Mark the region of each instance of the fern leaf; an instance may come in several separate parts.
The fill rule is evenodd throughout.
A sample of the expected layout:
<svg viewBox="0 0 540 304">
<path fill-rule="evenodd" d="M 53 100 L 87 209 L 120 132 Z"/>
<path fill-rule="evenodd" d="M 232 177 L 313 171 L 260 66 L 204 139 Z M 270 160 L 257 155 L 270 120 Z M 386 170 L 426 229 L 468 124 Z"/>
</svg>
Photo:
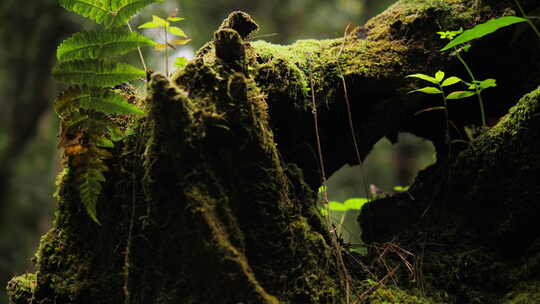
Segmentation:
<svg viewBox="0 0 540 304">
<path fill-rule="evenodd" d="M 93 20 L 100 24 L 113 27 L 123 25 L 133 16 L 145 7 L 154 3 L 162 2 L 164 0 L 114 0 L 110 1 L 94 0 L 59 0 L 60 5 L 65 8 L 78 14 Z"/>
<path fill-rule="evenodd" d="M 111 9 L 114 13 L 111 19 L 110 24 L 112 26 L 117 26 L 125 24 L 125 23 L 140 11 L 147 6 L 154 3 L 162 2 L 165 0 L 118 0 L 116 1 L 111 1 Z"/>
<path fill-rule="evenodd" d="M 106 60 L 90 59 L 88 60 L 78 60 L 63 62 L 55 66 L 52 73 L 54 78 L 58 81 L 73 84 L 86 84 L 92 86 L 113 86 L 119 83 L 145 77 L 145 71 L 128 64 L 115 62 Z"/>
<path fill-rule="evenodd" d="M 82 93 L 81 87 L 76 86 L 72 86 L 67 89 L 58 95 L 58 96 L 54 102 L 53 105 L 55 111 L 59 117 L 64 118 L 74 112 L 78 110 L 77 106 Z"/>
<path fill-rule="evenodd" d="M 84 31 L 75 34 L 61 43 L 57 50 L 57 60 L 64 61 L 82 59 L 103 59 L 124 54 L 129 52 L 139 47 L 148 46 L 154 46 L 156 43 L 150 39 L 138 33 L 130 31 L 126 29 L 112 28 L 112 29 Z"/>
<path fill-rule="evenodd" d="M 100 112 L 106 114 L 127 114 L 144 115 L 143 111 L 134 105 L 128 103 L 126 99 L 119 94 L 115 93 L 108 89 L 102 88 L 92 88 L 77 86 L 72 86 L 65 91 L 54 101 L 54 108 L 57 114 L 61 117 L 66 117 L 70 114 L 81 109 L 79 108 Z"/>
<path fill-rule="evenodd" d="M 92 219 L 92 220 L 98 224 L 100 223 L 97 217 L 97 201 L 101 192 L 101 182 L 105 181 L 105 178 L 100 170 L 89 168 L 80 176 L 82 180 L 79 186 L 79 193 L 81 201 L 85 207 L 88 214 Z"/>
<path fill-rule="evenodd" d="M 113 141 L 105 137 L 100 137 L 98 143 L 97 141 L 96 146 L 106 148 L 114 148 L 114 144 Z"/>
<path fill-rule="evenodd" d="M 95 149 L 93 146 L 92 149 L 93 149 L 92 152 L 99 158 L 99 162 L 102 163 L 101 159 L 106 159 L 111 158 L 113 157 L 112 153 L 107 150 L 96 146 Z M 94 166 L 98 167 L 99 165 L 97 164 Z M 104 164 L 103 165 L 104 167 Z"/>
<path fill-rule="evenodd" d="M 87 18 L 91 19 L 95 21 L 99 24 L 102 24 L 109 20 L 114 13 L 105 5 L 105 1 L 99 0 L 59 0 L 59 4 L 66 9 L 76 13 Z"/>
<path fill-rule="evenodd" d="M 82 108 L 96 111 L 107 114 L 129 114 L 142 115 L 145 113 L 143 111 L 134 105 L 128 103 L 126 99 L 120 95 L 111 91 L 107 89 L 100 88 L 98 89 L 92 89 L 90 95 L 81 99 L 80 101 L 80 105 Z"/>
</svg>

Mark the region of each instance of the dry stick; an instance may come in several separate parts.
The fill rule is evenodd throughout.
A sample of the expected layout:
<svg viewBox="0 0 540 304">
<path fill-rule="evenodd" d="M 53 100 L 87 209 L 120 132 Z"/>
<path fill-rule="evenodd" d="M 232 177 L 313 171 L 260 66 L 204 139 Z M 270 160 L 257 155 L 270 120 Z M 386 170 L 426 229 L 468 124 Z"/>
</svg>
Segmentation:
<svg viewBox="0 0 540 304">
<path fill-rule="evenodd" d="M 147 71 L 147 66 L 146 66 L 144 58 L 140 47 L 137 47 L 137 48 L 141 62 L 145 71 L 146 73 Z M 129 28 L 130 32 L 134 32 L 133 31 L 129 23 L 130 22 L 127 22 L 128 30 Z"/>
<path fill-rule="evenodd" d="M 363 162 L 361 158 L 355 132 L 351 110 L 347 87 L 346 83 L 340 64 L 339 60 L 345 46 L 346 37 L 350 24 L 348 24 L 345 30 L 343 39 L 343 43 L 337 56 L 336 61 L 340 79 L 341 79 L 344 91 L 344 97 L 346 104 L 348 119 L 349 126 L 351 133 L 354 148 L 358 163 L 360 166 L 360 173 L 362 181 L 366 195 L 371 199 L 372 197 L 371 193 L 368 189 L 365 175 L 364 171 L 362 167 L 363 166 Z"/>
<path fill-rule="evenodd" d="M 397 265 L 392 271 L 388 273 L 375 285 L 370 288 L 359 296 L 359 298 L 353 304 L 359 303 L 365 299 L 368 296 L 375 291 L 389 278 L 395 274 L 395 273 L 398 269 L 400 265 Z"/>
<path fill-rule="evenodd" d="M 314 83 L 311 65 L 309 65 L 309 71 L 310 83 L 312 102 L 312 112 L 314 116 L 314 124 L 320 168 L 321 168 L 321 177 L 323 186 L 327 185 L 326 184 L 326 177 L 321 145 L 319 132 L 317 110 L 315 96 Z M 346 303 L 350 304 L 350 280 L 351 280 L 341 254 L 341 248 L 337 240 L 336 228 L 330 231 L 331 239 L 333 244 L 338 265 L 341 267 L 342 273 L 343 278 L 345 282 L 346 299 Z M 323 203 L 328 204 L 328 198 L 326 190 L 323 193 Z M 327 224 L 329 228 L 331 227 L 330 223 L 329 216 L 326 217 Z M 312 62 L 312 58 L 310 58 L 310 62 Z"/>
</svg>

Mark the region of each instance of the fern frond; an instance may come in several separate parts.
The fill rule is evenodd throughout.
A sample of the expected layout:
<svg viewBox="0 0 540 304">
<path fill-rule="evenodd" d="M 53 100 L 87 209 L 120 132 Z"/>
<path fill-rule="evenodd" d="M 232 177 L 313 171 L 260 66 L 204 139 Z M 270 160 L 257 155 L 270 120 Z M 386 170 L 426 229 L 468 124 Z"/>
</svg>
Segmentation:
<svg viewBox="0 0 540 304">
<path fill-rule="evenodd" d="M 103 59 L 124 54 L 143 46 L 154 46 L 156 42 L 138 33 L 130 31 L 126 29 L 112 28 L 113 29 L 83 31 L 75 34 L 61 43 L 57 50 L 57 59 L 60 61 L 91 59 Z"/>
<path fill-rule="evenodd" d="M 59 0 L 60 5 L 65 8 L 78 14 L 93 20 L 100 24 L 104 24 L 105 26 L 114 27 L 123 25 L 132 17 L 145 7 L 151 4 L 164 1 L 162 0 L 110 0 L 106 1 L 100 0 Z"/>
<path fill-rule="evenodd" d="M 105 149 L 94 146 L 96 147 L 92 147 L 92 153 L 93 153 L 97 156 L 99 160 L 104 159 L 112 158 L 113 157 L 112 153 Z"/>
<path fill-rule="evenodd" d="M 134 105 L 128 103 L 126 99 L 119 94 L 115 93 L 108 89 L 104 88 L 90 88 L 83 86 L 72 86 L 58 96 L 54 103 L 54 108 L 57 114 L 61 117 L 66 117 L 70 114 L 81 109 L 91 110 L 107 114 L 127 114 L 144 115 L 143 111 Z"/>
<path fill-rule="evenodd" d="M 101 224 L 100 223 L 97 217 L 97 202 L 102 189 L 101 182 L 105 182 L 105 178 L 101 170 L 92 168 L 87 168 L 86 170 L 80 177 L 82 180 L 79 186 L 79 193 L 81 201 L 85 207 L 88 214 L 97 224 Z"/>
<path fill-rule="evenodd" d="M 112 155 L 108 150 L 100 148 L 94 145 L 93 145 L 89 147 L 91 158 L 87 159 L 87 161 L 86 168 L 99 171 L 100 172 L 105 172 L 109 171 L 109 169 L 105 163 L 104 160 L 112 157 Z"/>
<path fill-rule="evenodd" d="M 107 6 L 105 1 L 99 0 L 59 0 L 59 4 L 66 9 L 76 13 L 87 18 L 91 19 L 95 21 L 99 24 L 105 23 L 105 21 L 110 20 L 113 13 Z"/>
<path fill-rule="evenodd" d="M 111 8 L 115 13 L 111 21 L 111 26 L 117 26 L 125 24 L 129 19 L 135 15 L 144 8 L 149 5 L 155 3 L 163 2 L 165 0 L 117 0 L 115 1 L 111 1 Z"/>
<path fill-rule="evenodd" d="M 82 89 L 78 85 L 69 87 L 58 95 L 53 104 L 53 108 L 59 117 L 64 118 L 75 112 L 79 110 L 77 106 L 82 94 Z"/>
<path fill-rule="evenodd" d="M 122 63 L 117 63 L 112 61 L 95 59 L 90 59 L 86 60 L 78 60 L 63 62 L 55 66 L 52 72 L 53 76 L 57 81 L 73 84 L 85 84 L 91 86 L 96 86 L 100 87 L 105 86 L 113 86 L 119 83 L 145 77 L 145 71 L 128 64 Z"/>
<path fill-rule="evenodd" d="M 143 111 L 134 105 L 128 103 L 126 99 L 119 94 L 113 92 L 107 89 L 100 88 L 98 89 L 92 89 L 89 96 L 85 97 L 80 100 L 80 106 L 85 109 L 92 110 L 103 113 L 108 114 L 128 114 L 143 115 L 144 113 Z"/>
<path fill-rule="evenodd" d="M 92 133 L 101 134 L 107 134 L 109 128 L 112 123 L 110 118 L 104 116 L 102 117 L 97 117 L 96 113 L 90 113 L 72 112 L 67 118 L 62 120 L 62 128 L 65 133 L 70 133 L 71 130 L 91 130 Z"/>
</svg>

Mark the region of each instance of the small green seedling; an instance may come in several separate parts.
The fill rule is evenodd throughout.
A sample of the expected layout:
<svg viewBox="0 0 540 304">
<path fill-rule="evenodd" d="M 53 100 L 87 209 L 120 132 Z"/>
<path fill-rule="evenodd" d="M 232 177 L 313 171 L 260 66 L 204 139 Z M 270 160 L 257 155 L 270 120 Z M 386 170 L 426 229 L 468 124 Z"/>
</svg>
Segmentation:
<svg viewBox="0 0 540 304">
<path fill-rule="evenodd" d="M 476 79 L 470 68 L 461 55 L 462 52 L 467 52 L 471 46 L 468 43 L 475 39 L 477 39 L 494 32 L 499 29 L 514 24 L 528 21 L 527 19 L 513 16 L 506 16 L 494 19 L 493 19 L 481 24 L 477 25 L 471 29 L 464 31 L 462 29 L 455 31 L 438 32 L 441 39 L 452 40 L 440 50 L 443 51 L 453 49 L 451 55 L 456 57 L 462 63 L 471 79 L 471 83 L 467 83 L 469 91 L 464 91 L 462 97 L 463 98 L 474 95 L 478 97 L 481 115 L 482 126 L 485 127 L 487 126 L 483 99 L 482 98 L 481 91 L 487 88 L 496 86 L 495 79 L 488 79 L 481 81 L 476 80 Z"/>
<path fill-rule="evenodd" d="M 187 62 L 188 64 L 188 59 L 184 57 L 177 57 L 175 61 L 174 66 L 179 69 L 181 69 L 186 66 Z"/>
<path fill-rule="evenodd" d="M 510 25 L 522 22 L 527 22 L 528 20 L 524 18 L 513 16 L 505 16 L 499 18 L 493 19 L 481 24 L 479 24 L 472 28 L 463 32 L 459 33 L 460 35 L 454 38 L 455 34 L 460 31 L 446 32 L 439 32 L 439 34 L 444 33 L 454 33 L 449 36 L 445 35 L 441 35 L 441 39 L 450 39 L 451 41 L 440 50 L 445 51 L 463 44 L 467 43 L 471 41 L 482 37 L 494 32 L 499 29 L 506 27 Z"/>
<path fill-rule="evenodd" d="M 186 33 L 179 27 L 175 26 L 171 26 L 171 22 L 176 22 L 184 20 L 184 18 L 174 16 L 170 16 L 165 19 L 161 18 L 157 16 L 153 15 L 152 17 L 152 21 L 147 22 L 139 26 L 140 29 L 151 28 L 158 28 L 162 29 L 164 37 L 164 43 L 157 43 L 155 46 L 155 50 L 160 51 L 165 51 L 165 72 L 167 76 L 169 75 L 168 68 L 168 49 L 170 48 L 175 49 L 177 45 L 184 45 L 190 42 L 192 39 L 188 39 Z M 175 66 L 182 67 L 187 63 L 187 59 L 180 57 L 175 61 Z M 169 34 L 173 36 L 173 39 L 169 39 Z M 175 35 L 178 39 L 174 39 Z"/>
<path fill-rule="evenodd" d="M 393 189 L 394 191 L 399 193 L 400 192 L 405 192 L 409 190 L 409 186 L 394 186 Z"/>
<path fill-rule="evenodd" d="M 325 207 L 320 207 L 320 211 L 323 216 L 329 216 L 329 212 L 340 212 L 342 213 L 339 220 L 338 233 L 341 231 L 347 212 L 351 210 L 360 210 L 365 203 L 369 202 L 369 198 L 358 197 L 360 198 L 351 198 L 344 201 L 343 203 L 338 201 L 332 201 L 328 202 Z"/>
<path fill-rule="evenodd" d="M 417 112 L 416 115 L 424 112 L 436 110 L 443 110 L 445 117 L 445 141 L 448 146 L 450 144 L 449 123 L 447 101 L 453 99 L 460 99 L 468 97 L 475 94 L 475 92 L 467 91 L 455 91 L 447 95 L 444 92 L 444 88 L 464 81 L 455 76 L 451 76 L 445 79 L 445 73 L 442 71 L 438 71 L 434 77 L 420 73 L 407 75 L 406 77 L 422 79 L 437 86 L 429 86 L 411 91 L 408 93 L 419 92 L 430 94 L 439 94 L 442 96 L 443 102 L 442 106 L 430 107 Z M 450 156 L 450 150 L 449 148 L 448 159 Z"/>
</svg>

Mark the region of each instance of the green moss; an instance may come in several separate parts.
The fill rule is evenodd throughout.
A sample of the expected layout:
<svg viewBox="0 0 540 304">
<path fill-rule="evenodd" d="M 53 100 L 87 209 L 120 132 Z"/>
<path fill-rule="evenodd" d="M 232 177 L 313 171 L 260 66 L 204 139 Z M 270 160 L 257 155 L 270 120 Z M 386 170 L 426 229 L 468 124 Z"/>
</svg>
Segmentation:
<svg viewBox="0 0 540 304">
<path fill-rule="evenodd" d="M 507 294 L 501 302 L 501 304 L 533 304 L 540 303 L 540 281 L 530 281 L 524 282 L 517 284 L 512 291 Z"/>
<path fill-rule="evenodd" d="M 441 303 L 426 297 L 423 297 L 410 294 L 405 290 L 398 288 L 390 286 L 382 285 L 377 282 L 370 280 L 366 280 L 361 282 L 362 290 L 361 294 L 366 293 L 363 299 L 364 303 L 377 304 L 437 304 Z"/>
<path fill-rule="evenodd" d="M 258 26 L 244 13 L 231 14 L 216 34 L 215 41 L 208 43 L 195 60 L 176 73 L 172 82 L 164 76 L 152 75 L 148 88 L 148 115 L 131 137 L 123 142 L 125 150 L 115 153 L 103 198 L 103 227 L 97 227 L 89 222 L 72 191 L 68 173 L 59 192 L 60 206 L 54 228 L 43 237 L 36 259 L 39 273 L 36 287 L 52 295 L 42 302 L 85 303 L 89 297 L 96 303 L 122 303 L 127 295 L 130 303 L 237 303 L 344 303 L 344 289 L 327 230 L 314 206 L 316 195 L 305 183 L 300 167 L 312 177 L 310 187 L 319 182 L 319 173 L 307 172 L 317 165 L 303 162 L 313 154 L 286 150 L 312 136 L 311 96 L 315 97 L 322 119 L 334 122 L 338 114 L 345 120 L 343 78 L 351 86 L 348 92 L 358 112 L 363 115 L 384 117 L 382 125 L 368 126 L 362 136 L 380 132 L 366 139 L 365 155 L 369 150 L 369 144 L 387 133 L 392 115 L 379 101 L 394 93 L 387 83 L 401 84 L 398 80 L 418 67 L 415 50 L 424 52 L 432 37 L 411 37 L 421 27 L 432 26 L 439 16 L 444 27 L 452 25 L 450 14 L 461 13 L 455 24 L 470 22 L 466 9 L 455 1 L 418 1 L 399 2 L 367 25 L 367 39 L 357 39 L 354 35 L 334 40 L 302 40 L 290 46 L 273 45 L 265 42 L 247 42 L 248 37 Z M 426 248 L 435 258 L 425 258 L 425 281 L 427 294 L 442 295 L 449 289 L 474 302 L 494 298 L 477 293 L 482 289 L 497 290 L 499 280 L 480 281 L 485 274 L 509 269 L 495 254 L 477 254 L 475 244 L 460 244 L 448 233 L 459 231 L 434 229 L 429 244 L 447 240 L 443 254 L 437 246 Z M 352 288 L 356 296 L 374 288 L 367 298 L 371 303 L 436 303 L 417 294 L 415 286 L 402 276 L 397 286 L 377 286 L 375 281 L 361 281 Z M 332 147 L 333 167 L 339 167 L 350 161 L 349 140 L 338 141 L 350 132 L 346 123 L 332 123 L 324 127 L 323 146 Z M 288 130 L 292 118 L 298 117 L 295 130 Z M 498 231 L 511 231 L 509 222 Z M 418 234 L 412 233 L 407 236 L 418 241 Z M 299 137 L 282 139 L 295 132 Z M 365 279 L 360 272 L 353 274 L 361 280 Z M 511 279 L 527 276 L 519 272 Z M 273 137 L 279 132 L 280 142 Z M 294 166 L 284 162 L 298 162 Z"/>
<path fill-rule="evenodd" d="M 8 282 L 7 287 L 7 293 L 11 304 L 29 304 L 31 301 L 33 293 L 35 289 L 37 283 L 36 274 L 32 273 L 29 273 L 15 277 Z"/>
</svg>

